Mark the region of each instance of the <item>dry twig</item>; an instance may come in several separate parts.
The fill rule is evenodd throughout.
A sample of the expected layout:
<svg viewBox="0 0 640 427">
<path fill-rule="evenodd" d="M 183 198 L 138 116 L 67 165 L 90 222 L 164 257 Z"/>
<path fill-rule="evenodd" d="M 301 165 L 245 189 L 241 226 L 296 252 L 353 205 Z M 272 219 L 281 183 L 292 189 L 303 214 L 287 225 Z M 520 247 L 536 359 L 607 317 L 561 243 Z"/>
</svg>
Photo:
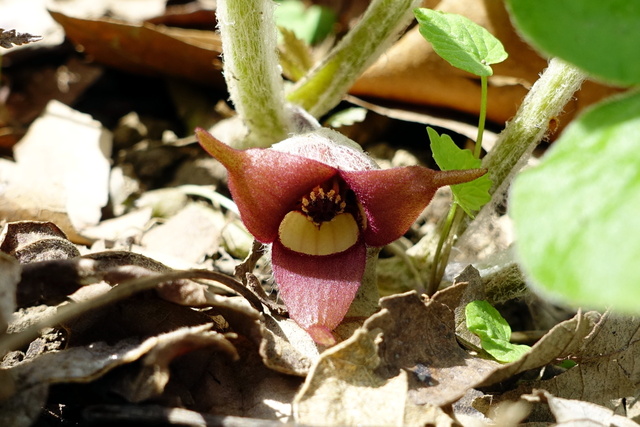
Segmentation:
<svg viewBox="0 0 640 427">
<path fill-rule="evenodd" d="M 0 28 L 0 46 L 7 49 L 13 47 L 13 45 L 21 45 L 39 41 L 43 39 L 43 36 L 34 35 L 27 33 L 18 33 L 15 29 L 7 30 Z"/>
</svg>

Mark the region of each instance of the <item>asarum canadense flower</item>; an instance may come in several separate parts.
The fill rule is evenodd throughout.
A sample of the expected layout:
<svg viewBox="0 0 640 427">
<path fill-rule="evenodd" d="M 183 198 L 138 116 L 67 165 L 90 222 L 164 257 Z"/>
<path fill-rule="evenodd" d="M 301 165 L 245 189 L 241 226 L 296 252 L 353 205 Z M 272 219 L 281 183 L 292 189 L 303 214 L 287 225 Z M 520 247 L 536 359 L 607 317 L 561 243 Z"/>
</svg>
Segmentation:
<svg viewBox="0 0 640 427">
<path fill-rule="evenodd" d="M 205 150 L 224 165 L 228 172 L 228 186 L 247 229 L 258 241 L 272 245 L 272 269 L 279 291 L 291 317 L 320 344 L 330 345 L 336 342 L 331 332 L 344 318 L 359 287 L 365 270 L 367 247 L 381 247 L 402 236 L 428 204 L 439 187 L 471 181 L 484 174 L 485 170 L 435 171 L 421 166 L 381 169 L 354 142 L 334 131 L 323 129 L 292 137 L 267 149 L 237 150 L 219 141 L 202 129 L 196 129 L 196 136 Z"/>
</svg>

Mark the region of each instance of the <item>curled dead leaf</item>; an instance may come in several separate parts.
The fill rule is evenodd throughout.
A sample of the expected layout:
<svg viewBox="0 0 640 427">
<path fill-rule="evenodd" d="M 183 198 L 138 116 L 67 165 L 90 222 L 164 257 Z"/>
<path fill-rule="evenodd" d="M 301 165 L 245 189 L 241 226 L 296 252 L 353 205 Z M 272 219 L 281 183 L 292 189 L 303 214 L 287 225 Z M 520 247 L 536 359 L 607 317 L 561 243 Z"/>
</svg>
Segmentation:
<svg viewBox="0 0 640 427">
<path fill-rule="evenodd" d="M 480 83 L 478 77 L 454 68 L 435 53 L 432 47 L 420 34 L 417 26 L 409 31 L 365 72 L 350 90 L 350 94 L 443 108 L 478 115 L 480 104 Z M 484 27 L 496 36 L 504 45 L 509 57 L 505 62 L 493 66 L 494 75 L 488 78 L 488 94 L 487 119 L 501 125 L 512 117 L 532 84 L 537 80 L 539 74 L 547 65 L 547 61 L 540 56 L 518 36 L 512 26 L 503 2 L 489 2 L 481 0 L 442 0 L 435 9 L 445 12 L 461 14 Z M 619 90 L 590 82 L 576 96 L 576 100 L 565 109 L 566 113 L 558 118 L 562 128 L 577 111 Z"/>
<path fill-rule="evenodd" d="M 179 77 L 219 88 L 224 88 L 224 81 L 221 72 L 221 43 L 218 35 L 213 31 L 190 30 L 157 25 L 151 23 L 133 24 L 108 18 L 84 19 L 69 16 L 57 11 L 50 11 L 53 18 L 64 27 L 65 35 L 96 61 L 106 65 L 130 72 L 147 75 L 165 75 Z M 211 29 L 215 29 L 215 22 L 211 22 Z"/>
<path fill-rule="evenodd" d="M 46 221 L 20 221 L 18 222 L 10 222 L 4 228 L 0 237 L 0 251 L 4 252 L 15 257 L 19 262 L 23 264 L 42 261 L 72 258 L 81 255 L 76 246 L 71 243 L 63 232 L 54 223 Z"/>
</svg>

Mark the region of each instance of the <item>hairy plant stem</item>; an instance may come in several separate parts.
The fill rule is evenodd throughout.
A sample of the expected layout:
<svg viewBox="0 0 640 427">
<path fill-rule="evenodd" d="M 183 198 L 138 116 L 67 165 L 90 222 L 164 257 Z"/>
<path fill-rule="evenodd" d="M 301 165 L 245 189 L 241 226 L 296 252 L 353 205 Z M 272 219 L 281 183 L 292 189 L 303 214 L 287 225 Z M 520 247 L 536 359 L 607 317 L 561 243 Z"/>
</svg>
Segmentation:
<svg viewBox="0 0 640 427">
<path fill-rule="evenodd" d="M 248 135 L 243 141 L 239 142 L 240 148 L 257 147 L 267 147 L 287 136 L 289 129 L 287 114 L 285 109 L 284 88 L 277 57 L 277 31 L 273 17 L 274 4 L 272 0 L 220 0 L 217 4 L 217 17 L 223 48 L 224 74 L 232 103 L 248 130 Z"/>
<path fill-rule="evenodd" d="M 451 207 L 444 223 L 437 246 L 431 270 L 430 278 L 427 289 L 427 295 L 433 295 L 437 290 L 444 274 L 451 250 L 460 226 L 463 223 L 464 211 L 458 208 L 457 203 L 454 202 Z M 481 99 L 478 129 L 476 141 L 474 149 L 474 156 L 477 160 L 480 156 L 486 119 L 486 111 L 488 91 L 488 81 L 487 76 L 481 76 Z"/>
<path fill-rule="evenodd" d="M 361 20 L 339 43 L 320 64 L 313 68 L 307 76 L 298 82 L 287 96 L 288 100 L 302 107 L 315 117 L 319 117 L 326 113 L 338 104 L 358 77 L 377 57 L 381 55 L 413 18 L 412 10 L 421 4 L 421 0 L 373 0 Z"/>
<path fill-rule="evenodd" d="M 508 186 L 515 174 L 547 132 L 550 121 L 561 113 L 566 104 L 580 87 L 586 76 L 582 71 L 554 57 L 549 63 L 548 67 L 532 87 L 514 117 L 500 134 L 494 148 L 483 158 L 483 167 L 487 168 L 493 184 L 489 192 L 493 195 L 502 187 Z"/>
<path fill-rule="evenodd" d="M 482 166 L 486 168 L 492 181 L 492 186 L 489 191 L 493 198 L 483 209 L 490 209 L 503 200 L 512 180 L 521 167 L 529 158 L 533 150 L 548 131 L 549 122 L 561 113 L 566 104 L 580 87 L 586 76 L 582 71 L 556 58 L 552 58 L 548 67 L 532 87 L 514 117 L 500 134 L 495 146 L 483 159 Z M 444 270 L 441 266 L 447 262 L 443 254 L 436 253 L 441 259 L 435 258 L 428 290 L 435 292 L 439 284 Z M 466 230 L 470 222 L 461 220 L 456 228 L 447 226 L 454 220 L 448 217 L 444 221 L 443 232 L 448 228 L 453 228 L 452 234 L 461 235 Z M 481 141 L 481 126 L 478 128 L 478 140 Z M 481 151 L 476 144 L 476 152 Z"/>
</svg>

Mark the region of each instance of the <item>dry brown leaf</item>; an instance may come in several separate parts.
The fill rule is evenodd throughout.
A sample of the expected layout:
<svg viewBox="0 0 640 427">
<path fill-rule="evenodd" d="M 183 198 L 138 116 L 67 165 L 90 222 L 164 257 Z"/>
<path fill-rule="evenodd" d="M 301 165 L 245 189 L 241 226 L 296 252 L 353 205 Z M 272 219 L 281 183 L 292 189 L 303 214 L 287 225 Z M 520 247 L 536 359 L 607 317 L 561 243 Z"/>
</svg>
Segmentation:
<svg viewBox="0 0 640 427">
<path fill-rule="evenodd" d="M 453 310 L 434 299 L 423 303 L 414 291 L 408 293 L 382 298 L 380 302 L 382 310 L 370 317 L 352 337 L 321 354 L 308 376 L 305 385 L 296 399 L 297 422 L 309 422 L 314 416 L 324 419 L 328 411 L 327 406 L 333 404 L 331 424 L 357 423 L 356 415 L 348 412 L 358 409 L 364 413 L 367 420 L 383 420 L 396 425 L 420 418 L 419 414 L 434 416 L 428 422 L 444 415 L 434 408 L 452 403 L 464 395 L 467 390 L 483 380 L 497 367 L 498 363 L 475 358 L 466 353 L 456 342 Z M 391 392 L 381 392 L 381 388 L 391 388 Z M 356 396 L 367 396 L 362 401 Z M 395 404 L 389 404 L 389 399 L 394 399 Z"/>
<path fill-rule="evenodd" d="M 380 362 L 377 345 L 379 330 L 368 331 L 360 329 L 351 338 L 325 351 L 312 369 L 307 380 L 294 401 L 294 415 L 297 423 L 313 425 L 322 419 L 322 425 L 332 426 L 349 425 L 374 425 L 399 426 L 403 425 L 408 383 L 407 372 L 398 372 L 396 376 L 386 379 L 373 374 Z"/>
<path fill-rule="evenodd" d="M 63 327 L 67 330 L 69 345 L 76 346 L 102 341 L 112 343 L 132 337 L 144 337 L 157 336 L 177 329 L 181 327 L 194 327 L 210 322 L 211 318 L 205 314 L 186 307 L 170 303 L 151 295 L 142 294 L 134 296 L 125 300 L 94 310 L 65 323 Z"/>
<path fill-rule="evenodd" d="M 0 335 L 4 334 L 16 308 L 16 288 L 21 276 L 21 267 L 15 258 L 0 251 Z"/>
<path fill-rule="evenodd" d="M 117 367 L 137 360 L 157 347 L 163 345 L 167 340 L 174 342 L 176 336 L 190 336 L 194 334 L 208 334 L 209 326 L 201 326 L 196 328 L 182 328 L 178 330 L 142 341 L 136 340 L 127 340 L 111 346 L 104 343 L 96 343 L 83 347 L 76 347 L 56 352 L 44 354 L 38 357 L 16 365 L 7 370 L 16 385 L 16 394 L 7 400 L 0 403 L 0 420 L 3 425 L 30 425 L 25 423 L 17 424 L 13 423 L 27 417 L 23 414 L 32 414 L 36 408 L 39 413 L 43 401 L 46 396 L 46 390 L 49 385 L 61 383 L 84 383 L 91 382 Z M 36 393 L 39 397 L 38 401 L 29 395 Z M 213 344 L 218 345 L 218 340 Z M 34 409 L 31 405 L 37 405 Z"/>
<path fill-rule="evenodd" d="M 51 100 L 56 100 L 68 105 L 75 103 L 85 92 L 102 74 L 102 69 L 94 64 L 90 64 L 76 57 L 72 57 L 62 64 L 38 64 L 37 66 L 17 65 L 2 71 L 6 76 L 7 84 L 4 89 L 8 90 L 8 96 L 0 107 L 0 148 L 9 149 L 23 137 L 27 126 L 41 114 Z M 12 63 L 11 53 L 3 57 L 3 62 Z M 49 36 L 44 39 L 49 41 Z"/>
<path fill-rule="evenodd" d="M 262 333 L 262 339 L 260 345 L 260 352 L 266 366 L 279 372 L 293 375 L 306 376 L 313 362 L 318 358 L 319 354 L 318 346 L 305 331 L 301 328 L 292 320 L 287 318 L 273 317 L 270 315 L 265 315 L 265 320 L 264 327 L 260 329 Z"/>
<path fill-rule="evenodd" d="M 555 418 L 556 426 L 560 427 L 569 426 L 600 426 L 623 427 L 638 427 L 637 423 L 623 416 L 616 414 L 610 409 L 588 402 L 577 400 L 559 398 L 544 390 L 534 390 L 532 394 L 522 396 L 527 402 L 546 403 Z"/>
<path fill-rule="evenodd" d="M 575 399 L 600 405 L 624 415 L 627 409 L 636 406 L 640 389 L 640 368 L 637 362 L 640 352 L 640 319 L 616 316 L 608 314 L 601 316 L 596 313 L 591 312 L 583 315 L 582 322 L 591 326 L 588 334 L 584 334 L 585 327 L 580 328 L 576 318 L 561 324 L 541 340 L 548 339 L 550 347 L 556 347 L 559 353 L 577 362 L 576 366 L 550 379 L 524 383 L 518 388 L 493 399 L 492 406 L 504 400 L 515 400 L 524 394 L 531 393 L 533 389 L 543 389 L 560 398 Z M 554 330 L 571 325 L 584 331 L 576 333 L 575 340 L 570 327 L 561 332 L 566 338 L 564 348 L 559 348 L 563 340 L 557 340 L 554 344 L 551 337 Z M 549 414 L 538 407 L 532 414 L 532 420 L 549 421 Z M 489 378 L 488 384 L 509 377 L 509 372 L 496 372 L 495 376 Z M 640 420 L 636 410 L 634 422 Z"/>
<path fill-rule="evenodd" d="M 369 69 L 362 76 L 350 90 L 352 94 L 444 108 L 476 115 L 479 113 L 480 87 L 479 78 L 453 67 L 438 56 L 420 34 L 416 25 L 393 46 Z M 546 66 L 546 61 L 521 40 L 512 27 L 503 2 L 489 2 L 481 0 L 442 0 L 435 9 L 465 16 L 489 30 L 503 43 L 510 57 L 502 63 L 494 65 L 494 76 L 489 78 L 487 118 L 500 125 L 512 117 L 529 88 L 537 79 L 539 74 Z M 575 113 L 590 104 L 617 90 L 600 85 L 586 84 L 577 95 L 576 100 L 565 108 L 566 112 L 560 119 L 560 125 L 565 125 Z"/>
<path fill-rule="evenodd" d="M 54 224 L 50 222 L 32 221 L 21 221 L 8 223 L 3 230 L 0 236 L 0 250 L 14 257 L 22 264 L 43 261 L 59 259 L 69 259 L 80 255 L 79 249 L 67 239 L 65 234 Z"/>
<path fill-rule="evenodd" d="M 366 321 L 364 327 L 370 330 L 378 327 L 384 332 L 380 348 L 382 363 L 376 372 L 384 378 L 394 377 L 401 369 L 410 373 L 409 380 L 408 401 L 415 405 L 431 404 L 437 406 L 446 405 L 455 401 L 464 395 L 467 389 L 480 382 L 494 371 L 499 365 L 495 362 L 474 358 L 461 348 L 456 341 L 454 312 L 448 307 L 432 299 L 426 302 L 421 301 L 415 292 L 408 293 L 382 298 L 380 303 L 383 310 Z"/>
<path fill-rule="evenodd" d="M 13 149 L 17 166 L 0 200 L 0 217 L 10 221 L 25 220 L 51 221 L 57 224 L 73 242 L 88 243 L 79 233 L 84 227 L 97 224 L 100 219 L 102 207 L 106 205 L 108 197 L 109 159 L 111 148 L 111 134 L 88 115 L 80 113 L 56 101 L 52 101 L 42 116 L 33 123 L 27 134 Z"/>
<path fill-rule="evenodd" d="M 593 334 L 600 319 L 600 314 L 595 312 L 584 313 L 580 312 L 571 319 L 560 323 L 553 328 L 534 345 L 520 360 L 502 365 L 483 381 L 479 386 L 487 386 L 501 382 L 521 372 L 542 367 L 565 358 L 574 357 L 580 354 L 589 336 Z"/>
<path fill-rule="evenodd" d="M 201 204 L 191 203 L 163 224 L 152 229 L 143 236 L 141 243 L 146 249 L 154 253 L 162 254 L 180 260 L 191 265 L 201 263 L 207 255 L 211 255 L 217 251 L 220 232 L 226 221 L 223 214 L 219 211 L 215 211 Z"/>
<path fill-rule="evenodd" d="M 65 28 L 66 36 L 96 61 L 109 66 L 137 74 L 179 77 L 219 88 L 224 88 L 224 81 L 221 72 L 221 63 L 219 57 L 221 53 L 221 43 L 218 35 L 212 31 L 191 30 L 154 25 L 150 23 L 132 24 L 108 18 L 92 19 L 75 18 L 56 11 L 50 11 L 53 18 Z M 215 22 L 211 22 L 211 29 L 215 29 Z"/>
<path fill-rule="evenodd" d="M 209 330 L 210 324 L 188 329 L 180 329 L 162 336 L 157 345 L 142 358 L 139 370 L 125 379 L 120 387 L 120 394 L 131 402 L 139 402 L 159 396 L 163 393 L 172 375 L 172 370 L 170 365 L 180 357 L 199 349 L 209 348 L 208 357 L 216 356 L 210 353 L 223 353 L 232 360 L 237 360 L 239 356 L 235 348 L 225 335 Z M 196 366 L 192 364 L 191 368 L 195 370 Z"/>
<path fill-rule="evenodd" d="M 291 402 L 302 381 L 299 377 L 281 374 L 265 367 L 255 345 L 244 338 L 240 337 L 236 340 L 231 340 L 238 351 L 241 358 L 237 361 L 232 361 L 228 358 L 216 358 L 210 360 L 205 374 L 199 377 L 196 385 L 191 389 L 194 399 L 194 403 L 191 409 L 212 414 L 221 414 L 257 418 L 268 420 L 288 421 L 291 415 Z"/>
</svg>

